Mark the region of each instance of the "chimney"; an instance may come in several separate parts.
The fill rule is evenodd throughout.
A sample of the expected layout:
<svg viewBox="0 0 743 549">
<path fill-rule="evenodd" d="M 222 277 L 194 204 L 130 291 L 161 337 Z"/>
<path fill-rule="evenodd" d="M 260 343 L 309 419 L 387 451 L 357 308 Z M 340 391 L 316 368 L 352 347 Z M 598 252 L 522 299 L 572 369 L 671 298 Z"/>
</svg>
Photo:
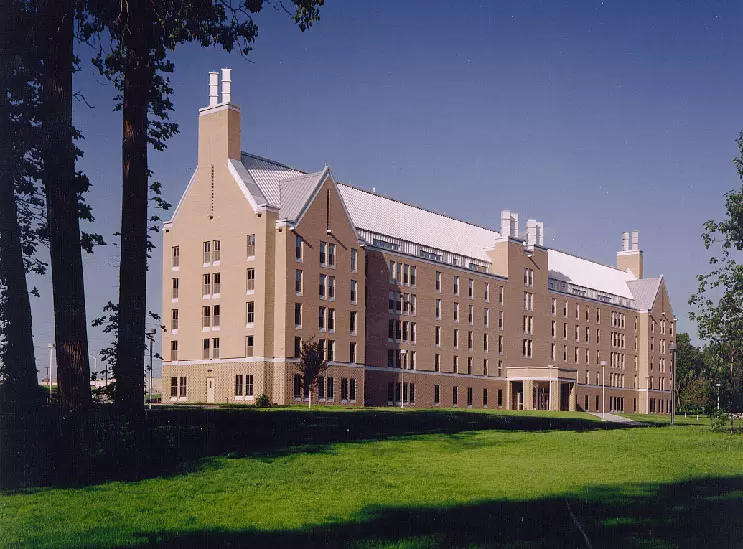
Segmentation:
<svg viewBox="0 0 743 549">
<path fill-rule="evenodd" d="M 539 222 L 534 219 L 528 219 L 526 226 L 527 232 L 526 237 L 527 235 L 526 241 L 527 247 L 539 246 L 543 246 L 543 222 Z"/>
<path fill-rule="evenodd" d="M 643 278 L 643 253 L 639 247 L 639 231 L 631 231 L 631 237 L 629 232 L 622 232 L 622 248 L 617 254 L 617 268 L 623 271 L 630 271 L 639 279 Z"/>
<path fill-rule="evenodd" d="M 231 101 L 231 68 L 222 68 L 222 104 L 229 104 Z"/>
<path fill-rule="evenodd" d="M 501 235 L 505 237 L 515 238 L 519 238 L 518 230 L 519 226 L 518 222 L 519 214 L 515 212 L 511 212 L 510 210 L 502 210 L 501 215 Z"/>
<path fill-rule="evenodd" d="M 209 72 L 209 107 L 215 107 L 218 103 L 218 86 L 219 72 Z"/>
<path fill-rule="evenodd" d="M 231 102 L 231 69 L 226 68 L 221 70 L 222 76 L 222 101 L 218 102 L 219 86 L 219 72 L 209 72 L 209 106 L 199 109 L 198 166 L 210 167 L 216 165 L 223 166 L 227 159 L 241 160 L 241 115 L 239 106 Z"/>
</svg>

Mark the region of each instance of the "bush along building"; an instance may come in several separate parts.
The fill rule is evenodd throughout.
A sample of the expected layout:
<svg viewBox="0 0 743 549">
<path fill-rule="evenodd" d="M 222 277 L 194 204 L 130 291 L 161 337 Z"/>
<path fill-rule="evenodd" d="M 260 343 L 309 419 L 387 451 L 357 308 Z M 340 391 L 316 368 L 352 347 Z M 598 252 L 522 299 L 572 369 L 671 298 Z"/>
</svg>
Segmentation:
<svg viewBox="0 0 743 549">
<path fill-rule="evenodd" d="M 166 330 L 163 339 L 164 402 L 252 403 L 263 393 L 278 405 L 305 402 L 308 396 L 295 370 L 302 341 L 320 340 L 329 365 L 312 396 L 319 404 L 606 411 L 668 413 L 675 323 L 663 277 L 645 279 L 638 232 L 624 233 L 615 268 L 544 246 L 543 223 L 529 218 L 523 230 L 517 212 L 502 211 L 499 232 L 337 182 L 327 166 L 316 172 L 303 171 L 241 151 L 241 110 L 231 99 L 230 69 L 223 69 L 219 101 L 219 73 L 210 73 L 209 105 L 199 111 L 198 165 L 172 217 L 164 226 L 163 308 Z"/>
</svg>

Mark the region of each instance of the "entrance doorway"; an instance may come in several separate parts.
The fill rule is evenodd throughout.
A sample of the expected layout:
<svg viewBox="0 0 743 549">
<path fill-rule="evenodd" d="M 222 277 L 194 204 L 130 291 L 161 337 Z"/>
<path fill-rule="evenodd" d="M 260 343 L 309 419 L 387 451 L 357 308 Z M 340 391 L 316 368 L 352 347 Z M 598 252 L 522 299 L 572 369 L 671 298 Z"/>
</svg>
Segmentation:
<svg viewBox="0 0 743 549">
<path fill-rule="evenodd" d="M 207 392 L 206 403 L 215 403 L 215 382 L 214 378 L 207 378 Z"/>
<path fill-rule="evenodd" d="M 512 395 L 511 410 L 523 410 L 523 382 L 518 381 L 514 381 L 511 386 Z"/>
</svg>

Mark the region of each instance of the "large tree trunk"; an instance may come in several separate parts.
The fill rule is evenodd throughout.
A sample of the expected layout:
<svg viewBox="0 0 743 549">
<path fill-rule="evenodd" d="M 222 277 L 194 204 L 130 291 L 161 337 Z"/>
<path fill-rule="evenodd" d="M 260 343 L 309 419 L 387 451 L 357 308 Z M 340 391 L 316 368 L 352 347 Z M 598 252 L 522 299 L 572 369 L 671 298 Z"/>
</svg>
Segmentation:
<svg viewBox="0 0 743 549">
<path fill-rule="evenodd" d="M 143 415 L 145 334 L 146 314 L 147 231 L 148 174 L 147 159 L 147 126 L 151 70 L 143 23 L 149 10 L 145 2 L 130 1 L 128 13 L 129 29 L 124 33 L 123 42 L 126 58 L 126 68 L 124 72 L 122 166 L 123 185 L 121 231 L 121 254 L 119 284 L 119 292 L 116 402 L 125 414 L 135 417 Z"/>
<path fill-rule="evenodd" d="M 42 134 L 43 182 L 46 194 L 54 306 L 56 356 L 58 368 L 59 397 L 62 410 L 67 413 L 84 413 L 91 405 L 90 378 L 83 270 L 78 211 L 78 186 L 75 174 L 75 148 L 73 140 L 72 110 L 73 38 L 73 24 L 74 8 L 71 0 L 45 0 L 41 2 L 44 23 L 45 46 L 41 88 L 43 111 Z"/>
</svg>

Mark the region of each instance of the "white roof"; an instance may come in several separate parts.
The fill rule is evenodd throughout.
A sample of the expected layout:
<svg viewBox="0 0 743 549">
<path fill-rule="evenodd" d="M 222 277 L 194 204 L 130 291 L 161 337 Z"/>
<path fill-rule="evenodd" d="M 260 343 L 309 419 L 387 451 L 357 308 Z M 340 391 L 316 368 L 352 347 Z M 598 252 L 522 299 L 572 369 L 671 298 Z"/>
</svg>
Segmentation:
<svg viewBox="0 0 743 549">
<path fill-rule="evenodd" d="M 338 183 L 337 187 L 353 223 L 357 228 L 372 231 L 395 238 L 490 262 L 485 250 L 493 247 L 500 236 L 498 232 L 433 212 L 354 187 Z"/>
<path fill-rule="evenodd" d="M 306 173 L 255 155 L 242 152 L 241 157 L 242 164 L 265 198 L 270 206 L 278 208 L 281 207 L 281 182 L 286 180 L 301 177 Z"/>
<path fill-rule="evenodd" d="M 633 299 L 633 295 L 627 283 L 638 279 L 630 272 L 626 272 L 566 253 L 552 249 L 548 249 L 548 259 L 549 277 L 569 282 L 576 285 L 612 294 L 629 299 Z"/>
</svg>

